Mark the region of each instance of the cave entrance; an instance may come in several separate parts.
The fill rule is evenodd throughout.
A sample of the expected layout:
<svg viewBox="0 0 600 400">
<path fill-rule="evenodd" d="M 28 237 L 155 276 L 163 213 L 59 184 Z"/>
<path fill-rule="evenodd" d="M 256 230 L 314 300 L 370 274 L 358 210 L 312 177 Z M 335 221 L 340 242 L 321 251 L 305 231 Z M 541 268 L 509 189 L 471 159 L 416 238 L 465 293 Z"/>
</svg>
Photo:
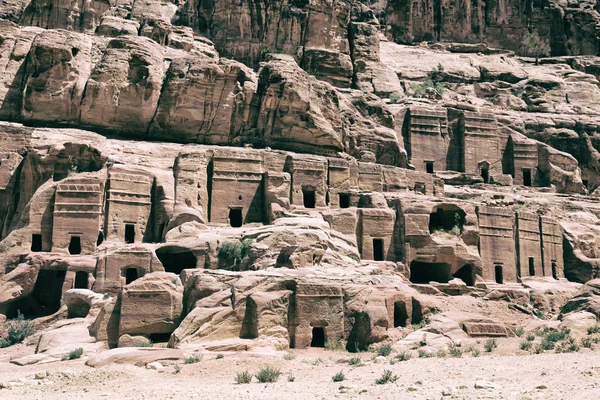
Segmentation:
<svg viewBox="0 0 600 400">
<path fill-rule="evenodd" d="M 135 224 L 125 224 L 125 238 L 124 236 L 125 243 L 130 244 L 135 242 Z"/>
<path fill-rule="evenodd" d="M 74 288 L 77 289 L 88 289 L 88 273 L 84 271 L 77 271 L 75 277 Z"/>
<path fill-rule="evenodd" d="M 346 193 L 340 193 L 339 196 L 339 200 L 340 208 L 349 208 L 350 206 L 350 194 Z"/>
<path fill-rule="evenodd" d="M 552 272 L 552 276 L 554 279 L 558 279 L 557 270 L 557 265 L 556 261 L 552 260 L 551 265 Z"/>
<path fill-rule="evenodd" d="M 495 279 L 496 283 L 501 284 L 503 284 L 503 267 L 500 265 L 496 265 L 495 268 Z"/>
<path fill-rule="evenodd" d="M 411 264 L 410 282 L 421 284 L 426 284 L 432 281 L 442 283 L 448 283 L 450 276 L 450 265 L 446 263 L 433 263 L 417 261 L 413 261 Z"/>
<path fill-rule="evenodd" d="M 125 271 L 126 285 L 127 285 L 136 280 L 137 278 L 138 280 L 138 269 L 136 268 L 127 268 Z"/>
<path fill-rule="evenodd" d="M 247 297 L 246 302 L 246 308 L 240 334 L 240 338 L 245 339 L 254 339 L 258 337 L 257 317 L 257 306 L 255 302 L 249 297 Z"/>
<path fill-rule="evenodd" d="M 467 286 L 473 286 L 474 284 L 474 276 L 473 265 L 469 264 L 467 264 L 462 267 L 455 273 L 454 272 L 453 277 L 461 279 Z"/>
<path fill-rule="evenodd" d="M 241 208 L 231 208 L 229 212 L 229 216 L 230 226 L 233 227 L 241 227 L 243 223 L 242 210 Z"/>
<path fill-rule="evenodd" d="M 311 347 L 319 347 L 324 348 L 325 346 L 325 329 L 322 327 L 313 327 L 312 332 L 312 333 Z"/>
<path fill-rule="evenodd" d="M 154 333 L 149 335 L 149 336 L 151 343 L 165 343 L 169 342 L 171 335 L 171 333 Z"/>
<path fill-rule="evenodd" d="M 303 195 L 303 203 L 305 208 L 315 208 L 316 206 L 316 193 L 314 189 L 308 189 L 304 188 L 302 189 Z"/>
<path fill-rule="evenodd" d="M 195 269 L 197 261 L 195 255 L 189 249 L 175 246 L 166 246 L 168 247 L 163 247 L 156 250 L 156 254 L 165 269 L 166 272 L 174 273 L 178 275 L 185 269 Z"/>
<path fill-rule="evenodd" d="M 535 276 L 535 259 L 534 257 L 530 257 L 528 258 L 529 270 L 529 275 L 531 276 Z"/>
<path fill-rule="evenodd" d="M 401 301 L 396 301 L 394 304 L 394 327 L 406 327 L 408 318 L 407 308 L 405 302 Z"/>
<path fill-rule="evenodd" d="M 454 206 L 454 207 L 447 209 L 440 207 L 435 208 L 434 212 L 430 213 L 429 230 L 431 234 L 437 231 L 444 231 L 456 234 L 457 236 L 461 234 L 464 226 L 466 214 L 463 210 Z"/>
<path fill-rule="evenodd" d="M 81 240 L 80 236 L 71 236 L 70 241 L 70 243 L 68 249 L 69 254 L 74 255 L 82 254 L 81 253 Z"/>
<path fill-rule="evenodd" d="M 42 235 L 40 234 L 32 234 L 31 247 L 31 251 L 34 252 L 41 252 L 42 250 Z"/>
<path fill-rule="evenodd" d="M 58 311 L 61 305 L 62 289 L 66 275 L 66 271 L 62 270 L 40 270 L 38 274 L 32 296 L 37 304 L 37 310 L 34 312 L 36 316 L 45 316 L 53 314 Z"/>
<path fill-rule="evenodd" d="M 526 186 L 531 186 L 532 184 L 532 178 L 531 169 L 526 168 L 528 169 L 522 169 L 523 177 L 523 185 Z"/>
<path fill-rule="evenodd" d="M 104 239 L 104 235 L 102 231 L 99 231 L 97 240 L 96 245 L 99 246 L 103 243 Z"/>
<path fill-rule="evenodd" d="M 373 257 L 374 261 L 383 261 L 385 260 L 384 251 L 384 240 L 380 238 L 375 238 L 377 239 L 373 239 Z"/>
</svg>

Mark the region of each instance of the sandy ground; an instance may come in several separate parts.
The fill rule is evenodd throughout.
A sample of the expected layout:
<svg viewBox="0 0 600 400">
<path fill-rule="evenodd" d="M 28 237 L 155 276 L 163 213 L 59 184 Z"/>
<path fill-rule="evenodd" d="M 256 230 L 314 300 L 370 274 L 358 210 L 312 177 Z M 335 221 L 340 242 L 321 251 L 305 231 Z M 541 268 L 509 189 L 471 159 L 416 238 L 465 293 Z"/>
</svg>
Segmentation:
<svg viewBox="0 0 600 400">
<path fill-rule="evenodd" d="M 216 354 L 205 354 L 202 360 L 195 364 L 181 364 L 181 371 L 176 374 L 174 365 L 165 366 L 165 370 L 159 371 L 128 365 L 112 365 L 96 369 L 84 365 L 85 359 L 22 367 L 0 362 L 0 382 L 23 380 L 22 386 L 0 389 L 0 399 L 244 399 L 494 399 L 600 399 L 600 351 L 583 350 L 579 353 L 505 356 L 483 353 L 479 357 L 411 359 L 391 365 L 388 361 L 373 362 L 371 353 L 360 354 L 366 364 L 358 367 L 349 366 L 346 361 L 352 354 L 316 349 L 294 351 L 295 359 L 283 360 L 282 353 L 276 356 L 254 355 L 246 353 L 225 354 L 223 359 L 216 359 Z M 252 383 L 239 385 L 234 382 L 236 372 L 246 370 L 253 372 L 268 364 L 281 368 L 283 374 L 277 383 L 259 384 L 254 377 Z M 376 385 L 375 381 L 388 368 L 399 377 L 395 383 Z M 334 383 L 330 378 L 339 371 L 344 371 L 345 381 Z M 46 380 L 35 380 L 35 374 L 46 371 L 50 374 Z M 476 388 L 477 381 L 486 381 L 492 388 Z M 288 374 L 296 379 L 292 382 L 288 382 Z"/>
</svg>

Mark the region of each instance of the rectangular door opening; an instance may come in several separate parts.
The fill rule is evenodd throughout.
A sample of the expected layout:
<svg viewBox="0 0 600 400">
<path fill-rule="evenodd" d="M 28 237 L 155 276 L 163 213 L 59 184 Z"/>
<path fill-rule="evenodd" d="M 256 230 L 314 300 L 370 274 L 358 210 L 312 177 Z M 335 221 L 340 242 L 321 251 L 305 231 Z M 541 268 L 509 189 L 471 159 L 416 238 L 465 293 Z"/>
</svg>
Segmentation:
<svg viewBox="0 0 600 400">
<path fill-rule="evenodd" d="M 346 193 L 340 193 L 339 196 L 339 200 L 340 208 L 349 208 L 350 206 L 350 194 Z"/>
<path fill-rule="evenodd" d="M 76 273 L 74 287 L 76 289 L 88 289 L 88 273 L 84 271 L 77 271 Z"/>
<path fill-rule="evenodd" d="M 522 170 L 523 174 L 523 185 L 526 186 L 531 186 L 532 184 L 532 182 L 531 169 L 524 169 Z"/>
<path fill-rule="evenodd" d="M 70 243 L 68 248 L 69 254 L 74 255 L 82 254 L 81 253 L 81 240 L 80 236 L 71 236 Z"/>
<path fill-rule="evenodd" d="M 427 173 L 432 174 L 434 173 L 434 161 L 425 161 L 426 171 Z"/>
<path fill-rule="evenodd" d="M 373 239 L 373 257 L 374 261 L 384 261 L 385 257 L 384 256 L 384 240 L 382 239 Z"/>
<path fill-rule="evenodd" d="M 503 269 L 501 265 L 496 265 L 495 268 L 495 279 L 496 283 L 501 284 L 503 284 Z"/>
<path fill-rule="evenodd" d="M 42 250 L 42 235 L 40 234 L 32 234 L 31 247 L 31 251 L 34 252 L 41 252 Z"/>
<path fill-rule="evenodd" d="M 138 272 L 137 268 L 127 268 L 125 272 L 126 284 L 129 284 L 137 279 L 138 279 Z"/>
<path fill-rule="evenodd" d="M 489 172 L 488 168 L 481 168 L 481 176 L 483 179 L 484 183 L 488 183 L 489 181 Z"/>
<path fill-rule="evenodd" d="M 315 208 L 316 204 L 316 194 L 314 189 L 303 189 L 303 203 L 305 208 Z"/>
<path fill-rule="evenodd" d="M 125 243 L 131 244 L 130 243 L 135 243 L 135 224 L 125 224 Z"/>
<path fill-rule="evenodd" d="M 325 346 L 325 332 L 323 327 L 313 327 L 312 332 L 311 348 L 312 347 L 319 347 L 324 348 Z"/>
<path fill-rule="evenodd" d="M 408 316 L 406 305 L 404 302 L 400 301 L 394 303 L 394 327 L 406 327 Z"/>
<path fill-rule="evenodd" d="M 229 218 L 230 226 L 233 227 L 241 227 L 243 224 L 242 209 L 240 208 L 231 208 L 229 212 Z"/>
<path fill-rule="evenodd" d="M 534 257 L 529 257 L 529 275 L 531 276 L 535 276 L 535 261 Z"/>
</svg>

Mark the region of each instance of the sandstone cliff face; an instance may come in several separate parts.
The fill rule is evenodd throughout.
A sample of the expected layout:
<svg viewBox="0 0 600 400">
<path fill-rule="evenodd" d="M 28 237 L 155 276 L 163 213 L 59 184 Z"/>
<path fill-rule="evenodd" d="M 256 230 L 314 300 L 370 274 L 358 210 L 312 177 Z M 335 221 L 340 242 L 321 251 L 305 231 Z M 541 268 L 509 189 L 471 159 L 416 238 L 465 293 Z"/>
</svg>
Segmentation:
<svg viewBox="0 0 600 400">
<path fill-rule="evenodd" d="M 600 18 L 594 2 L 565 2 L 555 1 L 526 3 L 514 0 L 505 2 L 463 1 L 458 2 L 426 0 L 416 1 L 394 0 L 387 3 L 386 22 L 390 29 L 390 34 L 394 41 L 405 43 L 414 43 L 422 41 L 441 41 L 475 43 L 485 43 L 491 46 L 518 50 L 524 33 L 528 30 L 533 30 L 549 40 L 553 56 L 597 54 L 599 34 L 597 24 Z"/>
</svg>

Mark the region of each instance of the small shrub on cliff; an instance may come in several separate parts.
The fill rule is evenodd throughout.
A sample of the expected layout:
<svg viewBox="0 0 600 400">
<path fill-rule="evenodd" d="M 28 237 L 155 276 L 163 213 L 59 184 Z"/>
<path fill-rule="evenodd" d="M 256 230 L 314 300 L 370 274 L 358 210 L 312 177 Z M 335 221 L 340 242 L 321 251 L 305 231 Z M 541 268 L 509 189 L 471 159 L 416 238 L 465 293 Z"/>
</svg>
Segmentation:
<svg viewBox="0 0 600 400">
<path fill-rule="evenodd" d="M 518 337 L 522 337 L 524 333 L 524 330 L 521 328 L 511 328 L 512 332 Z"/>
<path fill-rule="evenodd" d="M 377 347 L 376 352 L 378 356 L 381 356 L 386 357 L 390 354 L 392 350 L 392 346 L 388 344 L 387 344 Z"/>
<path fill-rule="evenodd" d="M 458 346 L 454 345 L 449 348 L 449 352 L 451 356 L 451 357 L 458 358 L 462 357 L 463 353 L 462 349 Z"/>
<path fill-rule="evenodd" d="M 9 320 L 5 322 L 7 334 L 5 338 L 0 339 L 0 348 L 8 347 L 13 345 L 19 343 L 23 342 L 26 338 L 32 335 L 34 331 L 34 325 L 32 321 L 26 320 L 23 315 L 19 312 L 16 318 Z"/>
<path fill-rule="evenodd" d="M 484 345 L 484 348 L 486 352 L 492 352 L 495 348 L 499 347 L 498 346 L 496 339 L 488 339 Z"/>
<path fill-rule="evenodd" d="M 203 357 L 203 356 L 201 353 L 200 355 L 194 354 L 196 355 L 192 355 L 186 358 L 184 362 L 186 364 L 194 364 L 199 362 L 202 361 Z"/>
<path fill-rule="evenodd" d="M 533 345 L 533 344 L 531 341 L 525 340 L 520 343 L 520 348 L 521 350 L 530 351 Z"/>
<path fill-rule="evenodd" d="M 396 360 L 401 361 L 406 361 L 410 360 L 412 356 L 410 352 L 406 351 L 402 351 L 404 352 L 400 352 L 396 357 Z"/>
<path fill-rule="evenodd" d="M 581 339 L 581 343 L 583 347 L 592 349 L 593 348 L 592 343 L 592 339 L 588 337 Z"/>
<path fill-rule="evenodd" d="M 251 382 L 252 378 L 253 375 L 251 374 L 247 371 L 241 371 L 236 373 L 235 382 L 238 384 L 248 384 Z"/>
<path fill-rule="evenodd" d="M 440 62 L 437 67 L 437 68 L 427 73 L 427 78 L 422 83 L 410 85 L 413 92 L 412 97 L 424 98 L 438 99 L 442 98 L 445 90 L 445 88 L 442 82 L 444 69 L 443 65 Z"/>
<path fill-rule="evenodd" d="M 399 92 L 393 92 L 390 96 L 390 104 L 395 104 L 399 102 L 402 98 L 402 94 Z"/>
<path fill-rule="evenodd" d="M 237 266 L 247 254 L 251 244 L 254 242 L 252 239 L 245 239 L 240 242 L 227 242 L 222 245 L 218 250 L 218 257 L 224 264 L 233 269 Z"/>
<path fill-rule="evenodd" d="M 256 375 L 256 377 L 260 383 L 272 383 L 277 381 L 282 373 L 279 369 L 271 366 L 265 366 L 259 370 L 259 371 Z"/>
<path fill-rule="evenodd" d="M 353 357 L 348 360 L 348 364 L 354 366 L 361 366 L 362 364 L 362 358 L 357 356 L 356 356 L 354 357 Z"/>
<path fill-rule="evenodd" d="M 339 371 L 339 372 L 334 375 L 333 374 L 332 381 L 335 382 L 340 382 L 345 380 L 345 376 L 343 372 L 344 371 Z"/>
<path fill-rule="evenodd" d="M 588 327 L 587 331 L 588 335 L 590 335 L 595 334 L 600 332 L 600 325 L 594 325 L 596 326 Z"/>
<path fill-rule="evenodd" d="M 535 57 L 536 63 L 537 65 L 539 62 L 539 57 L 549 56 L 551 49 L 548 40 L 540 38 L 538 34 L 532 32 L 525 35 L 521 43 L 521 47 L 519 51 L 520 55 L 531 57 Z"/>
<path fill-rule="evenodd" d="M 71 351 L 68 355 L 64 355 L 61 360 L 63 361 L 67 360 L 71 360 L 78 359 L 82 356 L 84 351 L 81 347 Z"/>
</svg>

